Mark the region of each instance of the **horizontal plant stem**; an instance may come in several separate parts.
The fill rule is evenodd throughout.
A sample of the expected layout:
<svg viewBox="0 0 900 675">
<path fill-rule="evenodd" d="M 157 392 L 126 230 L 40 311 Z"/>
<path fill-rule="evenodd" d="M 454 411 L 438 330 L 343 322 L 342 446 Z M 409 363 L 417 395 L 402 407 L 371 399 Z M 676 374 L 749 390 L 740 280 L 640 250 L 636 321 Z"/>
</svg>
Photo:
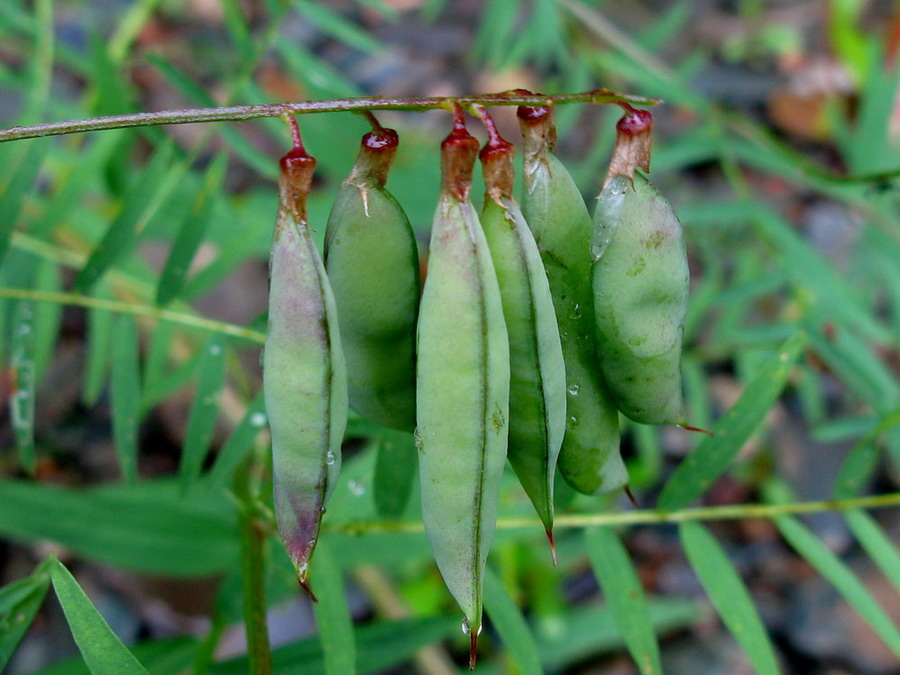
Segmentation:
<svg viewBox="0 0 900 675">
<path fill-rule="evenodd" d="M 830 511 L 843 511 L 862 508 L 883 508 L 900 506 L 900 492 L 887 494 L 835 500 L 828 500 L 778 504 L 743 504 L 690 508 L 669 512 L 658 510 L 644 510 L 613 513 L 563 514 L 555 516 L 554 529 L 567 528 L 582 528 L 594 526 L 613 526 L 674 523 L 689 521 L 729 520 L 755 518 L 773 519 L 779 516 Z M 324 529 L 333 532 L 352 534 L 361 534 L 385 532 L 423 532 L 423 524 L 418 521 L 356 521 L 324 525 Z M 497 529 L 539 528 L 542 532 L 544 527 L 539 518 L 498 518 Z"/>
<path fill-rule="evenodd" d="M 378 97 L 349 98 L 287 103 L 218 107 L 141 113 L 14 127 L 0 131 L 0 142 L 55 135 L 59 135 L 128 127 L 224 121 L 240 121 L 291 114 L 304 114 L 334 112 L 354 112 L 377 110 L 398 110 L 421 111 L 433 109 L 447 109 L 457 102 L 464 106 L 478 104 L 485 106 L 536 105 L 578 103 L 606 104 L 622 102 L 637 105 L 657 105 L 660 99 L 619 94 L 606 89 L 599 89 L 580 93 L 548 96 L 511 92 L 459 97 L 396 98 Z"/>
<path fill-rule="evenodd" d="M 264 344 L 265 334 L 245 327 L 189 314 L 148 305 L 98 298 L 75 293 L 57 292 L 18 288 L 0 287 L 0 298 L 25 299 L 36 301 L 100 309 L 169 321 L 186 326 L 241 338 L 255 343 Z"/>
</svg>

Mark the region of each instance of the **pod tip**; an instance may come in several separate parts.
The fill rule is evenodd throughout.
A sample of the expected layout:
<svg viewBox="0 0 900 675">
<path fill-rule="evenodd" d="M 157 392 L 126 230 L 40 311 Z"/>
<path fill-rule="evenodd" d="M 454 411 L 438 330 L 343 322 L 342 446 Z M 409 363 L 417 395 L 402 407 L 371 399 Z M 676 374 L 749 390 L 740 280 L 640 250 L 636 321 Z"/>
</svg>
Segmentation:
<svg viewBox="0 0 900 675">
<path fill-rule="evenodd" d="M 704 434 L 710 436 L 715 436 L 714 432 L 701 428 L 692 426 L 685 424 L 678 424 L 677 426 L 687 431 L 695 432 Z"/>
<path fill-rule="evenodd" d="M 624 490 L 632 506 L 636 509 L 640 510 L 641 508 L 640 504 L 633 493 L 628 485 L 624 485 Z"/>
<path fill-rule="evenodd" d="M 297 577 L 300 585 L 306 593 L 311 601 L 317 604 L 318 600 L 309 583 L 308 575 L 305 573 L 298 573 Z"/>
<path fill-rule="evenodd" d="M 550 548 L 552 560 L 554 567 L 558 567 L 558 557 L 553 534 L 552 529 L 548 527 L 545 531 L 547 536 Z"/>
<path fill-rule="evenodd" d="M 472 671 L 475 669 L 477 657 L 477 649 L 478 631 L 474 630 L 470 632 L 470 641 L 469 664 L 469 670 Z"/>
</svg>

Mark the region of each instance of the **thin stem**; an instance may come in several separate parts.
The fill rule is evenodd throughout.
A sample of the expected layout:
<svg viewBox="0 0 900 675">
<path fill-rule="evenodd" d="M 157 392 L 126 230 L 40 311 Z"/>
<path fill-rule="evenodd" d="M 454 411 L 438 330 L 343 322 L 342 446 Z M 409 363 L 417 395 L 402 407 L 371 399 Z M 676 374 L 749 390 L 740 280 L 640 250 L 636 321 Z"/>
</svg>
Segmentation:
<svg viewBox="0 0 900 675">
<path fill-rule="evenodd" d="M 106 310 L 169 321 L 186 326 L 241 338 L 253 342 L 261 344 L 265 343 L 265 334 L 245 327 L 172 310 L 162 309 L 155 306 L 105 299 L 73 293 L 4 287 L 0 287 L 0 297 L 23 299 Z"/>
<path fill-rule="evenodd" d="M 223 121 L 238 121 L 287 115 L 370 110 L 399 110 L 420 111 L 434 109 L 448 109 L 456 103 L 463 105 L 480 104 L 486 106 L 541 105 L 579 103 L 604 104 L 626 102 L 637 105 L 655 105 L 661 103 L 660 99 L 621 94 L 605 89 L 599 89 L 586 92 L 551 96 L 510 92 L 460 97 L 393 98 L 381 97 L 364 97 L 288 103 L 233 106 L 139 113 L 16 127 L 0 131 L 0 142 L 47 136 L 129 127 Z"/>
<path fill-rule="evenodd" d="M 829 511 L 843 511 L 862 508 L 884 508 L 900 506 L 900 491 L 890 494 L 835 500 L 826 500 L 780 504 L 744 504 L 691 508 L 669 512 L 658 510 L 647 510 L 612 513 L 558 514 L 555 519 L 553 529 L 568 528 L 584 528 L 594 526 L 625 526 L 629 525 L 673 523 L 701 520 L 705 521 L 756 518 L 773 519 L 781 515 L 814 513 Z M 360 534 L 384 532 L 420 532 L 424 529 L 421 521 L 356 521 L 325 525 L 326 530 L 356 535 Z M 497 522 L 497 529 L 544 528 L 539 518 L 523 518 L 500 518 Z"/>
</svg>

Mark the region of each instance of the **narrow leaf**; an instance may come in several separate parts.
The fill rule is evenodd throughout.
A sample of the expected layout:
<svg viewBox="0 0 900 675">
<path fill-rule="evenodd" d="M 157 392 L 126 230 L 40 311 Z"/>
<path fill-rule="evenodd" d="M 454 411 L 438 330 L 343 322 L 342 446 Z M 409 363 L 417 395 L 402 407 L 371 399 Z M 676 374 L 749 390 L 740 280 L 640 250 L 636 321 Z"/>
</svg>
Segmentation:
<svg viewBox="0 0 900 675">
<path fill-rule="evenodd" d="M 606 600 L 619 626 L 626 645 L 641 673 L 662 673 L 658 643 L 642 586 L 626 550 L 617 534 L 609 527 L 594 527 L 585 531 L 585 542 L 592 567 L 599 582 Z"/>
<path fill-rule="evenodd" d="M 858 494 L 860 490 L 876 469 L 879 453 L 877 442 L 880 436 L 900 423 L 900 407 L 884 416 L 882 420 L 868 431 L 854 446 L 842 463 L 837 476 L 833 493 L 835 499 L 843 499 L 852 497 Z"/>
<path fill-rule="evenodd" d="M 58 339 L 62 315 L 62 305 L 55 302 L 39 302 L 34 309 L 34 338 L 35 342 L 34 357 L 34 370 L 36 380 L 40 380 L 46 369 L 52 357 Z M 35 286 L 39 291 L 58 292 L 62 290 L 62 281 L 59 268 L 55 262 L 48 260 L 39 263 L 35 277 Z"/>
<path fill-rule="evenodd" d="M 845 564 L 803 525 L 795 518 L 788 516 L 780 516 L 774 520 L 782 535 L 795 550 L 843 595 L 847 601 L 895 654 L 900 658 L 900 632 L 866 588 Z"/>
<path fill-rule="evenodd" d="M 776 354 L 766 361 L 752 381 L 747 386 L 740 399 L 713 427 L 713 436 L 704 438 L 678 468 L 665 486 L 659 498 L 659 508 L 665 510 L 676 510 L 685 507 L 702 494 L 728 467 L 741 448 L 762 421 L 779 396 L 798 357 L 805 342 L 805 334 L 797 333 L 783 344 Z"/>
<path fill-rule="evenodd" d="M 24 142 L 19 154 L 5 167 L 3 173 L 6 177 L 0 185 L 0 262 L 3 261 L 9 248 L 12 236 L 23 205 L 37 177 L 46 154 L 52 146 L 49 141 L 38 139 Z"/>
<path fill-rule="evenodd" d="M 11 420 L 21 465 L 30 473 L 34 473 L 36 466 L 34 431 L 36 376 L 35 369 L 35 311 L 33 303 L 29 300 L 20 300 L 15 305 L 13 317 L 10 356 L 11 382 L 9 403 Z"/>
<path fill-rule="evenodd" d="M 13 582 L 0 589 L 0 672 L 6 667 L 25 633 L 34 620 L 49 587 L 50 579 L 42 563 L 31 576 Z"/>
<path fill-rule="evenodd" d="M 215 201 L 214 197 L 218 193 L 227 165 L 227 154 L 222 154 L 217 156 L 208 170 L 202 187 L 189 214 L 183 221 L 175 239 L 161 275 L 156 294 L 156 302 L 160 305 L 168 304 L 180 294 L 184 286 L 188 271 L 197 251 L 204 239 L 214 213 Z"/>
<path fill-rule="evenodd" d="M 377 439 L 377 455 L 374 476 L 374 500 L 377 512 L 386 518 L 397 518 L 403 513 L 408 503 L 410 495 L 417 473 L 417 452 L 413 435 L 407 432 L 385 429 L 379 432 Z"/>
<path fill-rule="evenodd" d="M 62 564 L 55 560 L 49 567 L 53 585 L 75 640 L 87 665 L 95 675 L 122 675 L 148 673 L 113 632 L 71 574 Z"/>
<path fill-rule="evenodd" d="M 858 542 L 900 593 L 900 554 L 895 543 L 885 533 L 872 516 L 861 510 L 850 510 L 843 515 Z"/>
<path fill-rule="evenodd" d="M 377 53 L 383 51 L 384 46 L 364 30 L 343 18 L 335 11 L 320 3 L 311 2 L 307 0 L 295 0 L 295 5 L 303 16 L 325 33 L 344 43 L 361 51 L 369 53 Z"/>
<path fill-rule="evenodd" d="M 776 655 L 765 628 L 754 606 L 750 594 L 725 552 L 705 527 L 698 522 L 683 522 L 680 526 L 680 536 L 689 561 L 714 606 L 728 629 L 743 648 L 758 673 L 780 673 Z"/>
<path fill-rule="evenodd" d="M 124 315 L 117 318 L 113 331 L 111 382 L 111 405 L 113 434 L 123 476 L 128 483 L 133 483 L 137 476 L 138 436 L 140 416 L 140 392 L 139 345 L 136 325 L 132 317 Z"/>
<path fill-rule="evenodd" d="M 341 570 L 326 541 L 319 540 L 315 555 L 315 590 L 319 601 L 313 605 L 324 657 L 325 671 L 330 675 L 353 675 L 356 671 L 356 659 L 353 626 L 343 584 Z"/>
<path fill-rule="evenodd" d="M 245 457 L 251 450 L 254 443 L 262 430 L 267 426 L 263 393 L 262 389 L 249 405 L 244 416 L 220 450 L 206 480 L 206 484 L 212 488 L 222 487 L 231 480 L 234 473 Z"/>
<path fill-rule="evenodd" d="M 108 310 L 95 308 L 91 308 L 88 312 L 87 341 L 87 352 L 82 392 L 82 399 L 86 405 L 91 406 L 95 404 L 101 393 L 105 384 L 108 370 L 111 345 L 114 314 Z M 109 299 L 110 295 L 104 284 L 98 284 L 95 288 L 93 296 L 102 299 Z"/>
<path fill-rule="evenodd" d="M 189 417 L 184 446 L 182 452 L 179 472 L 183 489 L 189 488 L 196 480 L 199 475 L 214 432 L 219 410 L 219 400 L 225 378 L 226 341 L 222 335 L 216 335 L 207 347 L 201 363 L 200 373 L 193 406 Z"/>
<path fill-rule="evenodd" d="M 493 626 L 499 634 L 509 655 L 517 666 L 521 675 L 541 675 L 543 671 L 537 646 L 525 619 L 507 592 L 497 574 L 491 568 L 484 568 L 484 605 Z"/>
<path fill-rule="evenodd" d="M 77 276 L 74 287 L 86 293 L 106 271 L 129 252 L 147 223 L 178 183 L 181 176 L 181 171 L 172 171 L 170 165 L 173 154 L 174 142 L 169 139 L 154 155 L 152 159 L 140 175 L 134 181 L 125 198 L 121 209 Z"/>
</svg>

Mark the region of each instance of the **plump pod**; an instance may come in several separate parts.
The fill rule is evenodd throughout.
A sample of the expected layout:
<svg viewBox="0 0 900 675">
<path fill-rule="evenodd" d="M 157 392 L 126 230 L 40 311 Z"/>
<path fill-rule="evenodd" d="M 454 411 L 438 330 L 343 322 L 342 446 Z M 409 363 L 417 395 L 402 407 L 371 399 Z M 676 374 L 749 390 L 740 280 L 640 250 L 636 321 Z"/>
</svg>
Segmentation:
<svg viewBox="0 0 900 675">
<path fill-rule="evenodd" d="M 478 143 L 465 129 L 461 112 L 458 108 L 455 129 L 442 143 L 442 188 L 432 230 L 428 271 L 422 299 L 418 325 L 417 397 L 418 439 L 423 519 L 434 557 L 450 592 L 463 610 L 472 646 L 470 664 L 474 664 L 476 640 L 482 625 L 483 571 L 495 528 L 500 481 L 506 456 L 509 404 L 509 347 L 497 279 L 478 216 L 467 196 Z"/>
<path fill-rule="evenodd" d="M 512 197 L 514 147 L 499 136 L 490 117 L 484 112 L 483 117 L 491 137 L 480 153 L 487 190 L 481 217 L 481 221 L 498 279 L 510 345 L 510 409 L 508 459 L 543 523 L 552 547 L 554 477 L 566 423 L 566 377 L 562 348 L 550 288 L 537 246 L 518 204 Z"/>
<path fill-rule="evenodd" d="M 594 335 L 590 270 L 591 219 L 578 188 L 562 164 L 551 151 L 555 141 L 555 129 L 550 108 L 520 107 L 518 113 L 524 139 L 524 190 L 522 205 L 526 221 L 533 233 L 547 273 L 561 339 L 566 371 L 567 423 L 558 465 L 560 472 L 571 486 L 584 494 L 600 494 L 624 487 L 628 475 L 619 453 L 618 414 L 602 384 Z"/>
<path fill-rule="evenodd" d="M 670 205 L 641 173 L 635 172 L 632 179 L 622 175 L 612 176 L 598 197 L 592 251 L 594 258 L 592 277 L 596 326 L 603 375 L 618 408 L 630 419 L 645 424 L 684 424 L 680 368 L 684 319 L 687 307 L 689 272 L 680 224 Z"/>
<path fill-rule="evenodd" d="M 269 324 L 263 359 L 265 403 L 272 437 L 274 505 L 278 528 L 302 585 L 312 595 L 308 580 L 310 559 L 317 541 L 321 519 L 328 499 L 335 486 L 340 465 L 341 444 L 347 420 L 348 406 L 345 364 L 341 348 L 336 309 L 323 264 L 311 238 L 306 218 L 305 203 L 315 163 L 300 147 L 281 160 L 281 200 L 270 263 Z"/>
<path fill-rule="evenodd" d="M 380 425 L 412 432 L 415 425 L 415 336 L 420 287 L 417 246 L 409 221 L 399 204 L 383 186 L 398 145 L 396 131 L 380 128 L 363 136 L 360 153 L 350 174 L 342 185 L 328 219 L 325 237 L 324 258 L 339 314 L 341 338 L 347 365 L 350 404 L 359 415 Z"/>
</svg>

